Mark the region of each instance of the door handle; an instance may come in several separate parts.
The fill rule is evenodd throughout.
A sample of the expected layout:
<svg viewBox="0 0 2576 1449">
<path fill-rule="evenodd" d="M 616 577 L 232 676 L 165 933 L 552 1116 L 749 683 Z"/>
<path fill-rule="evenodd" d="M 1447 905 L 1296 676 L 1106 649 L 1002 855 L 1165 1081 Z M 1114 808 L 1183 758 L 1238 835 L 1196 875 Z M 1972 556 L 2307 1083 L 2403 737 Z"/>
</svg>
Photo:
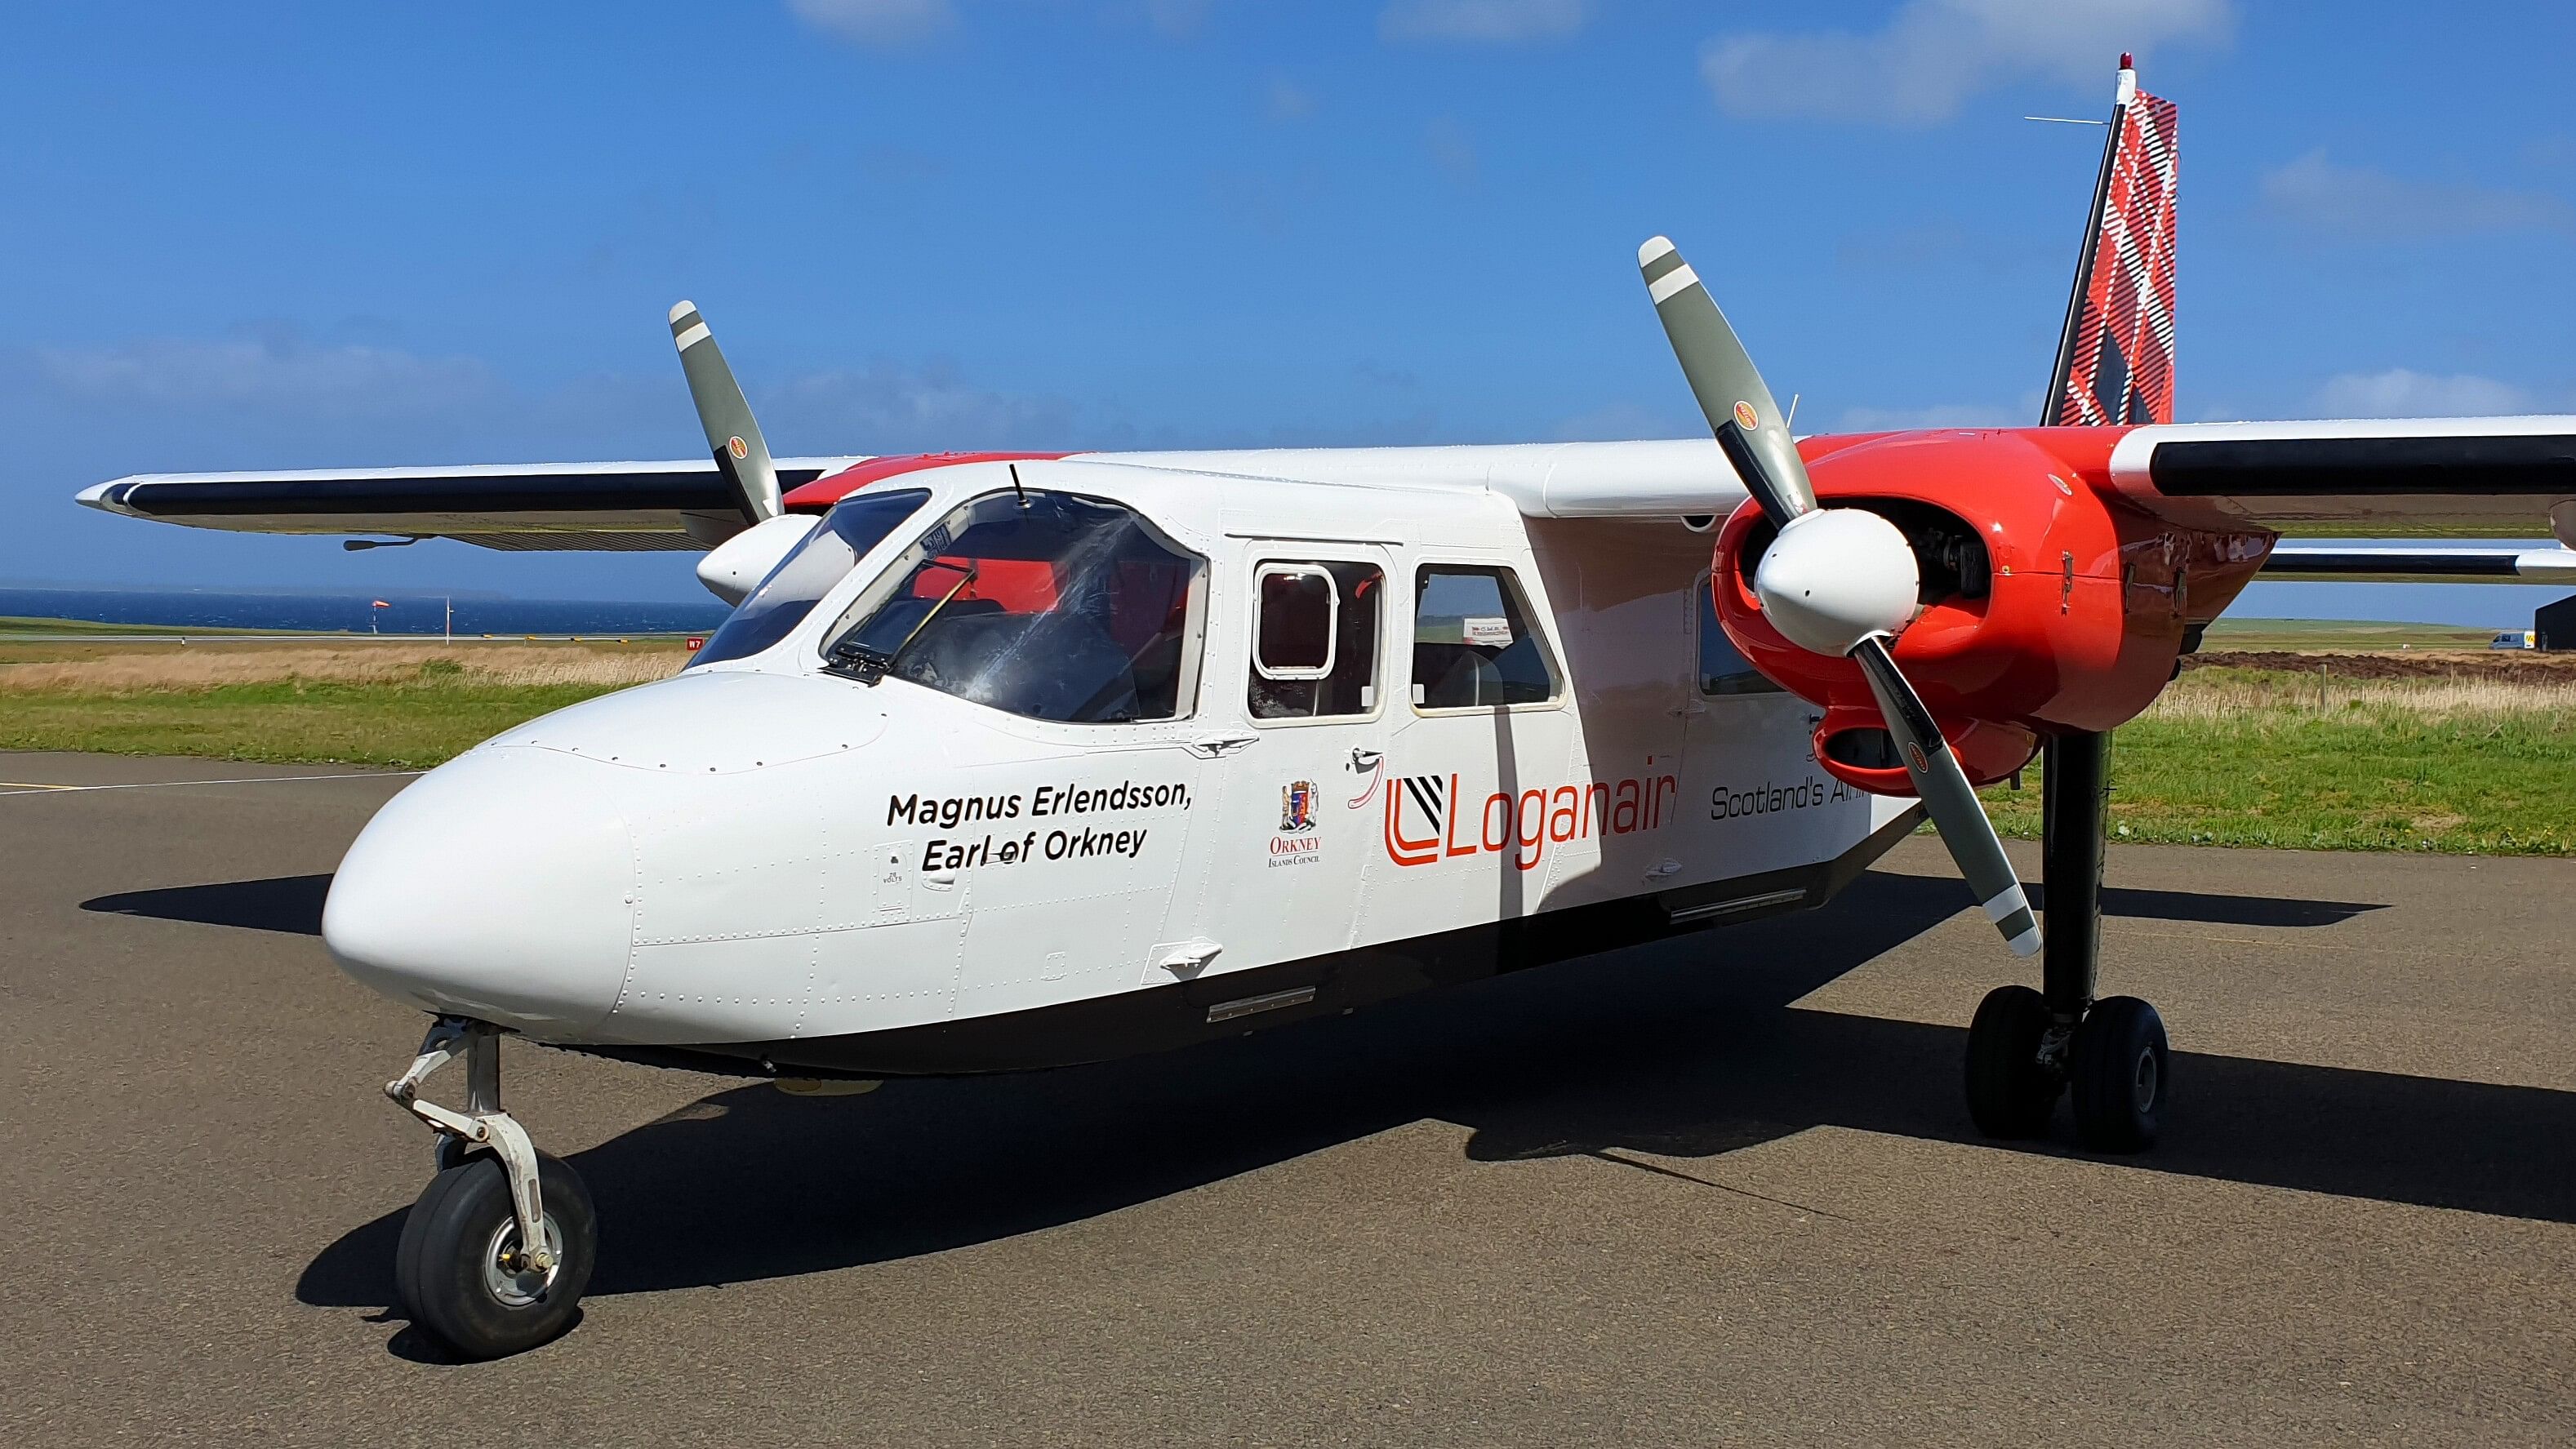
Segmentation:
<svg viewBox="0 0 2576 1449">
<path fill-rule="evenodd" d="M 1191 741 L 1184 748 L 1195 757 L 1206 759 L 1219 758 L 1248 747 L 1257 741 L 1258 736 L 1250 733 L 1209 736 Z"/>
<path fill-rule="evenodd" d="M 1383 758 L 1383 751 L 1361 748 L 1353 748 L 1350 753 L 1351 768 L 1355 773 L 1366 774 L 1376 769 Z"/>
</svg>

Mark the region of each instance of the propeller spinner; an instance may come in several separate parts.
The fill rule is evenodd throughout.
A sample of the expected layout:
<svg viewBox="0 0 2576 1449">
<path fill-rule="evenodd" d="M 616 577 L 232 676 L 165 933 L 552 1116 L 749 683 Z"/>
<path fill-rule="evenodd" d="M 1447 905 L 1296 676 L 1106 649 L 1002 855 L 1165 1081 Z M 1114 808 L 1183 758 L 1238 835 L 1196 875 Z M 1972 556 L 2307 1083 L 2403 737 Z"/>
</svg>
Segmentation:
<svg viewBox="0 0 2576 1449">
<path fill-rule="evenodd" d="M 1861 668 L 1913 784 L 1963 875 L 2016 956 L 2028 956 L 2041 949 L 2041 930 L 1997 835 L 1961 765 L 1887 646 L 1914 611 L 1920 574 L 1912 551 L 1895 525 L 1865 509 L 1819 508 L 1807 471 L 1768 386 L 1701 280 L 1667 238 L 1655 237 L 1639 248 L 1639 267 L 1681 367 L 1726 456 L 1779 534 L 1755 566 L 1754 592 L 1772 625 L 1799 648 L 1852 659 Z"/>
</svg>

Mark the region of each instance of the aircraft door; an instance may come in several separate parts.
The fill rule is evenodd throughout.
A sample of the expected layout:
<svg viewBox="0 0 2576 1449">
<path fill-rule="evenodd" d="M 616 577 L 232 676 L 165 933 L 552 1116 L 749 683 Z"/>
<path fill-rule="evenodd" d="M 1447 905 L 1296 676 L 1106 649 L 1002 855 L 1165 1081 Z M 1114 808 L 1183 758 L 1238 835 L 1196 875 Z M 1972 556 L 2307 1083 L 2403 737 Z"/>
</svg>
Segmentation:
<svg viewBox="0 0 2576 1449">
<path fill-rule="evenodd" d="M 1211 769 L 1227 772 L 1214 839 L 1206 935 L 1225 947 L 1208 968 L 1220 972 L 1345 949 L 1354 941 L 1365 854 L 1376 846 L 1378 773 L 1385 757 L 1391 635 L 1399 609 L 1389 608 L 1390 562 L 1383 548 L 1357 544 L 1253 541 L 1244 551 L 1237 587 L 1247 623 L 1232 645 L 1241 666 L 1233 705 L 1254 738 Z"/>
<path fill-rule="evenodd" d="M 1672 793 L 1660 770 L 1638 770 L 1598 780 L 1575 772 L 1570 687 L 1558 645 L 1545 624 L 1550 606 L 1526 561 L 1427 555 L 1414 561 L 1397 602 L 1404 688 L 1381 781 L 1365 903 L 1367 939 L 1383 942 L 1526 915 L 1542 908 L 1560 866 L 1579 860 L 1587 874 L 1608 847 L 1604 834 L 1639 830 Z"/>
</svg>

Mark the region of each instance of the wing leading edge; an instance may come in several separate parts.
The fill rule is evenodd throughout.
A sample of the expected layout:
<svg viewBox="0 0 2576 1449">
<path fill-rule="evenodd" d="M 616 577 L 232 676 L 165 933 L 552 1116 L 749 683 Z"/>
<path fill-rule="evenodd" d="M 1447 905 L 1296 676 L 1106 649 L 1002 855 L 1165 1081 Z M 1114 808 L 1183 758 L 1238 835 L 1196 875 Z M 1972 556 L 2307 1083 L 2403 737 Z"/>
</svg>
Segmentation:
<svg viewBox="0 0 2576 1449">
<path fill-rule="evenodd" d="M 245 532 L 443 537 L 487 548 L 511 550 L 703 551 L 747 525 L 736 491 L 711 459 L 444 467 L 129 475 L 81 491 L 78 502 L 103 511 L 175 524 Z M 793 487 L 860 462 L 861 458 L 787 458 L 777 462 L 782 484 Z"/>
</svg>

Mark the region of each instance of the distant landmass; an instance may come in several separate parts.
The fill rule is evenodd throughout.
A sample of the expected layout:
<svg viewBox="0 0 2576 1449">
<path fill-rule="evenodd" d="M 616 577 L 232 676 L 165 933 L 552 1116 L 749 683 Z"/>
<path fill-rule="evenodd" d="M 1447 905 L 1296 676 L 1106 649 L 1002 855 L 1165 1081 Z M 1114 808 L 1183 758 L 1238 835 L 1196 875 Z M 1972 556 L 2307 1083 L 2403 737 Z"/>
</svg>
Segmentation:
<svg viewBox="0 0 2576 1449">
<path fill-rule="evenodd" d="M 344 632 L 439 636 L 448 628 L 448 601 L 440 595 L 355 593 L 25 588 L 0 587 L 0 616 L 70 619 L 100 623 L 219 629 Z M 517 599 L 476 593 L 453 598 L 453 631 L 458 634 L 666 634 L 707 632 L 721 622 L 728 611 L 718 602 L 695 603 Z"/>
</svg>

